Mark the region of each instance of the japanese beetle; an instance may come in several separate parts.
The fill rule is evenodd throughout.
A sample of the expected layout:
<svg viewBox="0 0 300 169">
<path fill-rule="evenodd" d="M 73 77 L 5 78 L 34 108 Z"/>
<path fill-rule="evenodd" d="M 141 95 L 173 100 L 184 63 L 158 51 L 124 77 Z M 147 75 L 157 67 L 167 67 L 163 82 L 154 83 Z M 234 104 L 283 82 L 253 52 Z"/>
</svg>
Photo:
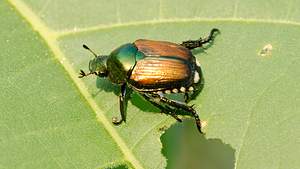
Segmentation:
<svg viewBox="0 0 300 169">
<path fill-rule="evenodd" d="M 203 85 L 201 68 L 195 57 L 190 50 L 200 47 L 207 43 L 211 42 L 214 38 L 214 34 L 220 31 L 215 28 L 210 31 L 209 36 L 203 39 L 185 41 L 180 44 L 173 43 L 171 42 L 140 39 L 132 43 L 125 44 L 112 51 L 110 55 L 98 55 L 85 45 L 82 46 L 91 52 L 96 57 L 89 62 L 89 74 L 80 69 L 80 78 L 93 74 L 100 77 L 107 77 L 112 83 L 119 84 L 121 88 L 120 97 L 119 95 L 121 119 L 113 118 L 113 123 L 116 125 L 126 121 L 125 110 L 127 100 L 126 99 L 128 94 L 126 91 L 128 87 L 137 92 L 152 104 L 160 109 L 164 113 L 172 116 L 179 122 L 183 121 L 175 114 L 176 108 L 190 113 L 195 119 L 197 128 L 201 134 L 201 122 L 199 117 L 193 106 L 188 106 L 187 104 L 190 95 L 199 91 L 201 86 Z M 165 95 L 172 93 L 185 93 L 185 102 L 181 102 L 167 98 Z"/>
</svg>

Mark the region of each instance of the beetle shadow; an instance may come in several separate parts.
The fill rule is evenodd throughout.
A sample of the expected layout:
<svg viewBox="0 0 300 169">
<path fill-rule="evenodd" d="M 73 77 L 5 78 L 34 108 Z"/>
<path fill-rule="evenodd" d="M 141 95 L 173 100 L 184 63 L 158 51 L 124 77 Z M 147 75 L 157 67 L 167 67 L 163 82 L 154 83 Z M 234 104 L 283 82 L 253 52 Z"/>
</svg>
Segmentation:
<svg viewBox="0 0 300 169">
<path fill-rule="evenodd" d="M 194 55 L 201 54 L 202 53 L 207 54 L 206 50 L 208 50 L 212 45 L 213 47 L 213 43 L 215 42 L 212 42 L 210 43 L 204 47 L 193 49 L 192 52 Z"/>
<path fill-rule="evenodd" d="M 132 92 L 130 102 L 135 106 L 142 111 L 150 112 L 155 113 L 160 113 L 160 110 L 149 102 L 150 101 L 145 100 L 141 95 L 135 92 Z"/>
<path fill-rule="evenodd" d="M 191 51 L 193 55 L 197 55 L 202 53 L 207 54 L 206 50 L 208 49 L 206 48 L 205 48 L 201 47 L 203 48 L 198 48 L 191 50 Z"/>
<path fill-rule="evenodd" d="M 127 97 L 125 98 L 126 102 L 125 101 L 126 112 L 124 113 L 127 113 L 127 109 L 128 101 L 129 101 L 135 106 L 142 111 L 154 113 L 162 113 L 159 108 L 153 105 L 143 97 L 141 95 L 129 88 L 127 88 Z M 118 96 L 120 95 L 120 86 L 112 83 L 108 80 L 109 79 L 97 77 L 96 82 L 96 86 L 98 90 L 96 93 L 92 93 L 92 96 L 95 97 L 102 91 L 109 92 L 111 92 Z M 204 78 L 202 78 L 202 81 L 198 91 L 193 93 L 194 94 L 190 95 L 189 101 L 194 99 L 200 93 L 203 88 L 204 84 Z M 177 109 L 175 113 L 176 114 L 184 116 L 190 116 L 192 117 L 190 113 L 182 110 Z M 177 100 L 184 101 L 176 96 L 172 98 L 172 93 L 169 98 L 176 100 Z"/>
<path fill-rule="evenodd" d="M 128 169 L 130 165 L 128 164 L 122 164 L 122 165 L 114 167 L 108 167 L 104 169 Z"/>
<path fill-rule="evenodd" d="M 97 92 L 92 94 L 93 97 L 95 97 L 102 91 L 108 92 L 112 92 L 116 95 L 119 95 L 120 93 L 120 87 L 117 85 L 110 82 L 107 78 L 103 78 L 97 77 L 96 82 L 96 86 L 98 89 L 98 91 Z"/>
<path fill-rule="evenodd" d="M 129 101 L 135 106 L 139 109 L 143 111 L 151 112 L 156 113 L 160 113 L 160 110 L 154 106 L 149 102 L 146 100 L 139 94 L 131 89 L 127 87 L 127 94 L 125 100 L 125 116 L 127 113 L 127 109 L 128 101 Z M 110 92 L 114 93 L 117 97 L 118 96 L 120 95 L 120 86 L 112 83 L 108 80 L 109 79 L 97 77 L 96 82 L 96 86 L 98 89 L 98 91 L 97 92 L 92 94 L 93 97 L 96 97 L 101 91 Z"/>
<path fill-rule="evenodd" d="M 214 42 L 217 35 L 221 34 L 221 33 L 219 30 L 217 33 L 213 35 L 213 40 L 212 40 L 208 43 L 206 43 L 208 44 L 199 48 L 196 48 L 190 51 L 194 54 L 196 54 L 205 53 L 206 55 L 206 50 L 207 50 L 212 46 L 214 45 Z"/>
<path fill-rule="evenodd" d="M 199 134 L 192 120 L 184 120 L 183 124 L 176 123 L 166 130 L 166 132 L 161 136 L 161 140 L 163 145 L 162 153 L 167 159 L 167 169 L 179 169 L 183 168 L 196 169 L 234 169 L 235 161 L 235 149 L 233 149 L 231 145 L 225 144 L 222 140 L 218 139 L 207 139 L 204 134 Z"/>
</svg>

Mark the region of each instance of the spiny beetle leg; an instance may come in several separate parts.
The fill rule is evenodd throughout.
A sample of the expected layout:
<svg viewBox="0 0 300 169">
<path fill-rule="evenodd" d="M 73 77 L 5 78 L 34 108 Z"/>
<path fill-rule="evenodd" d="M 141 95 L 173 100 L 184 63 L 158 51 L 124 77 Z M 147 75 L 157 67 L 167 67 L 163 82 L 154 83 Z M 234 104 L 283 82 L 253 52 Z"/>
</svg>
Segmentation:
<svg viewBox="0 0 300 169">
<path fill-rule="evenodd" d="M 158 95 L 160 99 L 160 101 L 169 105 L 173 107 L 182 109 L 183 110 L 191 113 L 195 119 L 196 125 L 199 132 L 203 134 L 202 130 L 201 129 L 202 125 L 201 127 L 201 121 L 196 111 L 193 107 L 194 106 L 188 106 L 187 104 L 180 102 L 172 100 L 167 98 L 162 95 Z"/>
<path fill-rule="evenodd" d="M 119 98 L 120 105 L 120 109 L 121 119 L 116 118 L 118 117 L 113 117 L 112 123 L 115 125 L 119 125 L 123 122 L 126 122 L 126 83 L 125 83 L 121 85 L 121 92 Z"/>
<path fill-rule="evenodd" d="M 178 121 L 181 122 L 183 121 L 176 115 L 175 110 L 174 110 L 168 106 L 163 106 L 153 100 L 155 100 L 155 97 L 150 96 L 146 94 L 142 93 L 142 96 L 153 105 L 160 109 L 162 113 L 164 113 L 168 115 L 170 115 Z"/>
<path fill-rule="evenodd" d="M 175 112 L 177 110 L 173 111 L 175 110 L 171 110 L 170 112 L 169 110 L 169 114 L 179 122 L 183 122 L 182 121 L 177 115 Z M 170 107 L 170 109 L 171 109 L 171 108 Z"/>
<path fill-rule="evenodd" d="M 197 40 L 192 40 L 184 41 L 179 45 L 181 45 L 187 48 L 187 49 L 191 49 L 189 50 L 196 48 L 204 46 L 202 45 L 208 43 L 209 43 L 209 42 L 214 40 L 215 35 L 213 34 L 221 32 L 218 29 L 214 28 L 210 31 L 209 37 L 208 35 L 205 39 L 204 37 L 204 39 L 200 38 Z"/>
</svg>

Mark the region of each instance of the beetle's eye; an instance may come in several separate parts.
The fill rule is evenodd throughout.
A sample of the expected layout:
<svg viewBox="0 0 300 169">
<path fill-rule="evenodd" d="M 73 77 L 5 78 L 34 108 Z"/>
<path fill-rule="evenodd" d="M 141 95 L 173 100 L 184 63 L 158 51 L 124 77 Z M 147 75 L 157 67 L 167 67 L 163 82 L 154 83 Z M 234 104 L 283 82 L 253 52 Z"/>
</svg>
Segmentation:
<svg viewBox="0 0 300 169">
<path fill-rule="evenodd" d="M 89 63 L 89 70 L 92 72 L 94 72 L 96 68 L 94 61 L 95 60 L 91 60 Z"/>
<path fill-rule="evenodd" d="M 92 72 L 98 71 L 96 70 L 99 68 L 99 64 L 97 64 L 97 61 L 96 63 L 93 59 L 91 62 L 90 60 L 89 66 L 89 70 Z"/>
</svg>

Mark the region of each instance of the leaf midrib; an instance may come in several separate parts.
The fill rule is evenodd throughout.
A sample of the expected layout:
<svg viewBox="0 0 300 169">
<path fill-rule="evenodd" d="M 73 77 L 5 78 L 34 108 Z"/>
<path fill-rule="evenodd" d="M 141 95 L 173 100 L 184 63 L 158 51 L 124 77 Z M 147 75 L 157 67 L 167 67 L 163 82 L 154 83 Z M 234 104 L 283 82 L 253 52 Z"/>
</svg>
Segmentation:
<svg viewBox="0 0 300 169">
<path fill-rule="evenodd" d="M 114 141 L 116 142 L 124 156 L 125 159 L 133 166 L 138 169 L 142 169 L 144 168 L 136 158 L 131 151 L 127 146 L 124 140 L 123 140 L 107 118 L 105 117 L 105 113 L 101 110 L 88 92 L 87 88 L 81 80 L 76 76 L 76 72 L 73 69 L 71 65 L 67 60 L 63 53 L 60 49 L 57 43 L 57 34 L 49 29 L 40 19 L 26 4 L 21 1 L 17 0 L 7 0 L 31 26 L 35 30 L 40 34 L 41 38 L 43 38 L 52 52 L 54 57 L 62 64 L 64 68 L 68 73 L 73 82 L 75 83 L 79 91 L 84 97 L 87 101 L 89 105 L 96 114 L 97 121 L 101 123 L 111 136 Z"/>
</svg>

